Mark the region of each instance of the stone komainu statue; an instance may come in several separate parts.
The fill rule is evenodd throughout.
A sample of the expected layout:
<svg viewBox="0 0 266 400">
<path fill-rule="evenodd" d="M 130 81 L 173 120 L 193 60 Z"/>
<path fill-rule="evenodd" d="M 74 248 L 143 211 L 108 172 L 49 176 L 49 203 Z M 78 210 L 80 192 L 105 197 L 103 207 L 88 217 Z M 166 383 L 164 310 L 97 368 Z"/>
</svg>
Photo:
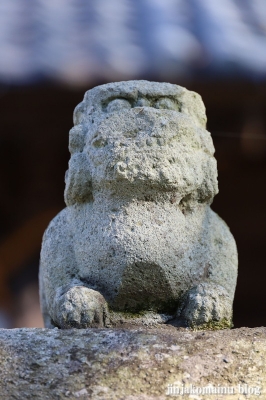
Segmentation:
<svg viewBox="0 0 266 400">
<path fill-rule="evenodd" d="M 103 85 L 88 91 L 74 113 L 74 126 L 70 131 L 69 147 L 71 156 L 66 177 L 65 200 L 67 207 L 54 218 L 44 234 L 41 256 L 40 275 L 41 306 L 46 327 L 78 328 L 111 326 L 125 320 L 137 323 L 165 322 L 173 318 L 188 326 L 217 327 L 230 327 L 232 319 L 232 307 L 237 275 L 237 252 L 235 242 L 226 224 L 211 210 L 210 205 L 217 192 L 217 170 L 212 139 L 206 128 L 205 108 L 199 95 L 173 84 L 142 81 L 128 81 Z"/>
</svg>

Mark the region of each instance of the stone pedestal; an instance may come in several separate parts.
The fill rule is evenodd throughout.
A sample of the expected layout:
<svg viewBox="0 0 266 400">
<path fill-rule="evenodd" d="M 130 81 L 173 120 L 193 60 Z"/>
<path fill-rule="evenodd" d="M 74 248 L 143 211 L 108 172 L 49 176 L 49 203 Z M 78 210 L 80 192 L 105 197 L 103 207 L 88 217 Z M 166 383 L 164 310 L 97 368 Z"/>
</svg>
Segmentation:
<svg viewBox="0 0 266 400">
<path fill-rule="evenodd" d="M 146 400 L 165 399 L 175 397 L 185 399 L 246 399 L 265 398 L 266 380 L 266 328 L 244 328 L 232 330 L 212 331 L 193 331 L 186 329 L 179 329 L 165 324 L 156 328 L 126 329 L 73 329 L 67 330 L 51 329 L 26 329 L 0 330 L 1 349 L 0 354 L 0 399 L 80 399 L 107 400 L 115 399 Z"/>
</svg>

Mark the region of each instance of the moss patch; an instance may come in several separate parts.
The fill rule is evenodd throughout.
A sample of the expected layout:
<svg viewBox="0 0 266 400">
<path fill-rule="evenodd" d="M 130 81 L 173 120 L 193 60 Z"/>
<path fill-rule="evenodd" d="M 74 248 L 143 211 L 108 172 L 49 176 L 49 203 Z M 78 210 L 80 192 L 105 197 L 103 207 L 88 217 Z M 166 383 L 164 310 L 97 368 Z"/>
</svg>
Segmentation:
<svg viewBox="0 0 266 400">
<path fill-rule="evenodd" d="M 199 325 L 195 325 L 193 323 L 190 327 L 193 331 L 204 330 L 212 330 L 210 331 L 218 330 L 231 329 L 233 326 L 232 320 L 229 320 L 225 318 L 221 319 L 223 320 L 217 321 L 210 321 L 204 324 Z"/>
</svg>

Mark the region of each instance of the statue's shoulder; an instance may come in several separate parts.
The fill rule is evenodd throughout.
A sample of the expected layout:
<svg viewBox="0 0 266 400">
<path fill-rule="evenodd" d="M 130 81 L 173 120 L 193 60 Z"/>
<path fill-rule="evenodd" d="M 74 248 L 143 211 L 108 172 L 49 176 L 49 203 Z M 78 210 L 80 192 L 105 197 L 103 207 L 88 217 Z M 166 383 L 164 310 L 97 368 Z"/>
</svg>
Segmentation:
<svg viewBox="0 0 266 400">
<path fill-rule="evenodd" d="M 214 229 L 216 228 L 221 229 L 226 231 L 230 231 L 229 227 L 228 226 L 224 220 L 214 211 L 209 207 L 208 208 L 208 218 L 210 226 L 210 228 Z"/>
<path fill-rule="evenodd" d="M 214 243 L 218 245 L 220 253 L 221 252 L 228 252 L 228 248 L 231 248 L 233 253 L 235 254 L 237 253 L 235 240 L 228 225 L 226 223 L 219 215 L 210 208 L 209 209 L 209 224 L 208 228 L 209 232 L 211 232 Z"/>
<path fill-rule="evenodd" d="M 69 220 L 68 222 L 69 216 L 68 218 L 69 211 L 67 207 L 60 212 L 55 216 L 49 224 L 45 232 L 43 237 L 43 241 L 47 240 L 47 239 L 64 233 L 68 230 Z"/>
</svg>

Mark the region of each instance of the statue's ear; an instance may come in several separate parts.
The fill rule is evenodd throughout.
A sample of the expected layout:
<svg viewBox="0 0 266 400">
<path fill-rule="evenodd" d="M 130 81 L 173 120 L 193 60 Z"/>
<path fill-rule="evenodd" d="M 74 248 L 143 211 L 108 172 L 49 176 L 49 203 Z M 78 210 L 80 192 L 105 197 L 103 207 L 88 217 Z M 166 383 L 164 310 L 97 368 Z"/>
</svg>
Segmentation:
<svg viewBox="0 0 266 400">
<path fill-rule="evenodd" d="M 83 101 L 77 105 L 74 111 L 73 115 L 73 119 L 74 125 L 78 125 L 78 124 L 82 123 L 83 120 L 85 116 L 84 114 L 85 110 L 85 102 Z"/>
<path fill-rule="evenodd" d="M 70 159 L 69 164 L 69 168 L 66 173 L 65 180 L 66 185 L 65 188 L 64 197 L 66 205 L 69 206 L 74 204 L 81 203 L 89 202 L 92 198 L 92 184 L 91 177 L 90 166 L 87 155 L 83 153 L 75 153 Z"/>
<path fill-rule="evenodd" d="M 211 204 L 214 197 L 218 192 L 218 185 L 217 174 L 218 176 L 217 167 L 217 163 L 215 158 L 206 155 L 205 159 L 201 166 L 202 172 L 202 176 L 204 176 L 204 178 L 200 186 L 197 190 L 197 201 L 200 203 L 207 203 Z"/>
<path fill-rule="evenodd" d="M 86 128 L 84 125 L 80 124 L 75 126 L 69 131 L 69 150 L 71 154 L 73 154 L 77 152 L 82 152 L 84 148 L 86 140 Z"/>
<path fill-rule="evenodd" d="M 181 112 L 182 112 L 188 115 L 193 118 L 194 122 L 199 126 L 205 129 L 206 129 L 206 124 L 207 120 L 205 107 L 201 97 L 198 93 L 184 89 L 183 93 L 182 94 L 178 100 L 181 102 Z"/>
</svg>

